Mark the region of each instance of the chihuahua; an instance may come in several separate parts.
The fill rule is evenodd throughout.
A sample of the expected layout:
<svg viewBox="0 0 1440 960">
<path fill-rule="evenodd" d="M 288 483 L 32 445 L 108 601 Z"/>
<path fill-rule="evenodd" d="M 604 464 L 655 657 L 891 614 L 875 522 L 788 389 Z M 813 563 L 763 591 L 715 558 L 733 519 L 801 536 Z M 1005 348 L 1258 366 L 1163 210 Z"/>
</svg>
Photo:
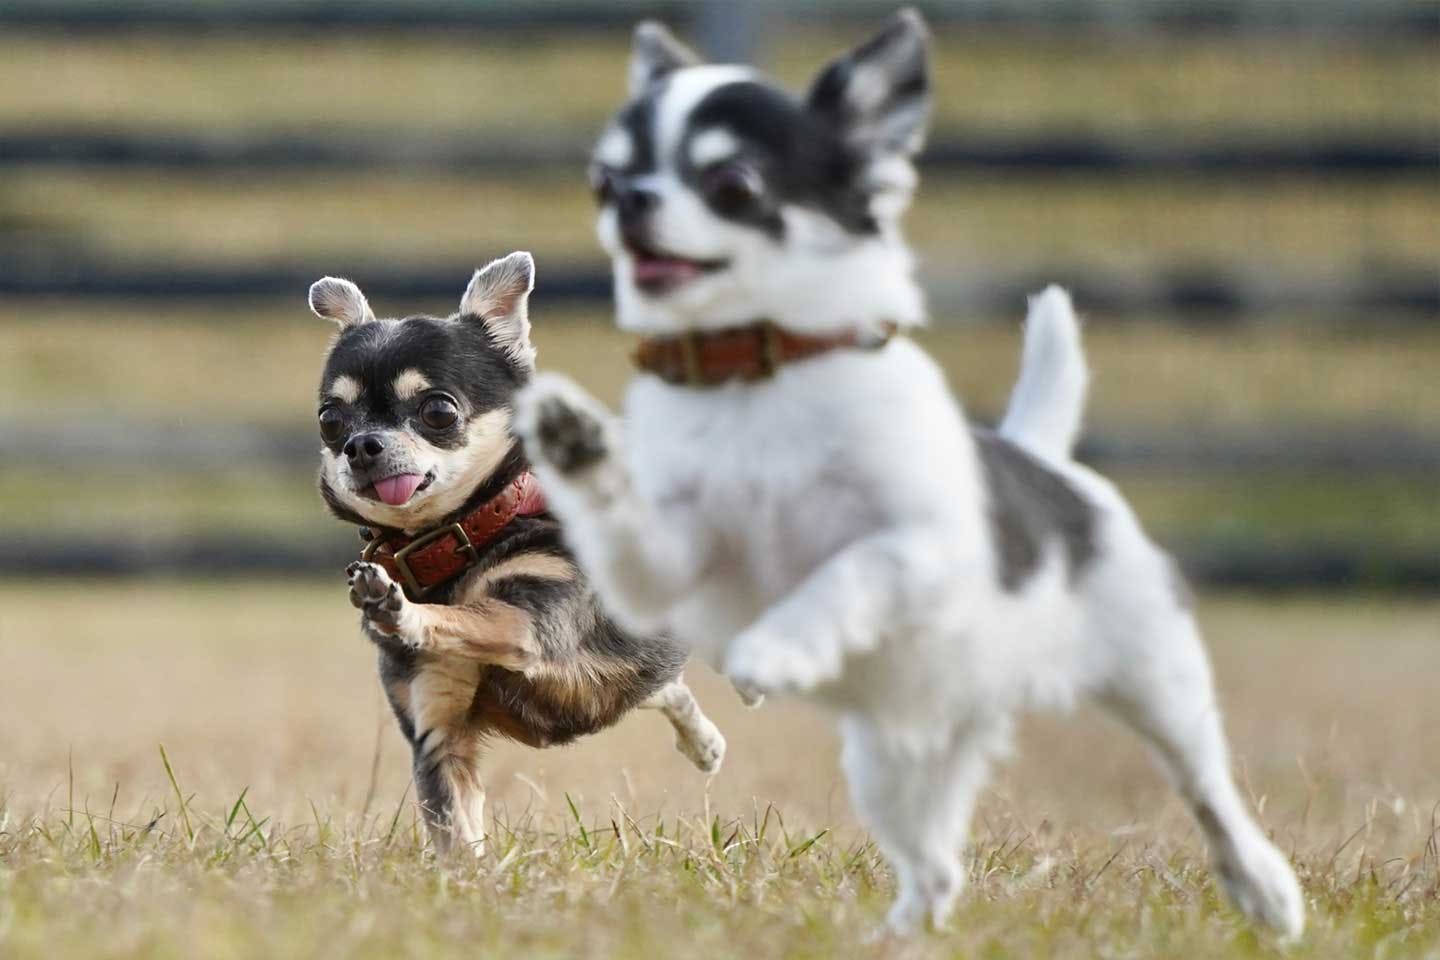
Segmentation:
<svg viewBox="0 0 1440 960">
<path fill-rule="evenodd" d="M 484 792 L 478 766 L 486 738 L 500 735 L 534 747 L 562 744 L 612 725 L 636 706 L 659 708 L 674 726 L 678 749 L 707 774 L 719 768 L 725 739 L 701 711 L 681 676 L 687 652 L 666 635 L 628 633 L 603 614 L 565 545 L 511 429 L 514 395 L 532 379 L 536 359 L 526 308 L 535 273 L 531 256 L 520 251 L 476 271 L 454 315 L 378 319 L 355 283 L 327 276 L 310 287 L 309 302 L 314 313 L 340 326 L 324 364 L 319 394 L 320 492 L 333 515 L 361 527 L 370 544 L 348 570 L 350 602 L 362 611 L 362 628 L 378 648 L 380 681 L 412 754 L 417 800 L 436 849 L 483 848 Z"/>
<path fill-rule="evenodd" d="M 619 325 L 643 334 L 623 424 L 563 377 L 540 378 L 521 398 L 517 426 L 579 558 L 608 608 L 633 630 L 672 631 L 746 690 L 806 695 L 838 714 L 852 804 L 895 870 L 898 892 L 888 924 L 899 933 L 944 922 L 967 876 L 960 858 L 975 800 L 1022 707 L 1066 707 L 1084 695 L 1102 702 L 1152 744 L 1208 838 L 1218 877 L 1243 913 L 1293 938 L 1303 929 L 1303 898 L 1290 865 L 1251 817 L 1233 781 L 1209 664 L 1182 581 L 1112 484 L 1072 459 L 1088 376 L 1069 296 L 1054 287 L 1032 299 L 1019 381 L 998 431 L 970 428 L 936 364 L 902 331 L 923 321 L 924 303 L 898 223 L 917 181 L 912 161 L 923 142 L 931 103 L 927 30 L 918 13 L 902 11 L 880 33 L 821 70 L 805 97 L 795 100 L 750 68 L 706 65 L 656 23 L 636 29 L 628 101 L 599 139 L 592 162 L 601 241 L 613 259 Z"/>
</svg>

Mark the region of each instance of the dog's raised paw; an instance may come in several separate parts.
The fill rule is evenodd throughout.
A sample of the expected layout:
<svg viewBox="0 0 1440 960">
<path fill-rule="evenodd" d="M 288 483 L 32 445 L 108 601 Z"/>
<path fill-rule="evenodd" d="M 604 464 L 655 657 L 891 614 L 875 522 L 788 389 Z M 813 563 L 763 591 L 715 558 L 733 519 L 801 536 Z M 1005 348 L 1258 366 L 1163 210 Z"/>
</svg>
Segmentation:
<svg viewBox="0 0 1440 960">
<path fill-rule="evenodd" d="M 587 412 L 570 405 L 561 397 L 551 396 L 542 400 L 537 411 L 537 437 L 544 457 L 563 473 L 572 473 L 594 464 L 605 458 L 608 452 L 602 424 Z"/>
<path fill-rule="evenodd" d="M 578 387 L 566 380 L 553 376 L 542 376 L 520 397 L 516 430 L 524 439 L 532 455 L 549 463 L 562 473 L 571 474 L 592 466 L 609 456 L 609 445 L 603 417 L 605 412 Z"/>
<path fill-rule="evenodd" d="M 349 596 L 351 604 L 361 610 L 367 625 L 384 636 L 396 636 L 400 632 L 407 602 L 398 584 L 392 581 L 384 569 L 374 563 L 355 562 L 346 569 L 350 587 Z"/>
<path fill-rule="evenodd" d="M 808 693 L 826 679 L 826 672 L 811 653 L 800 644 L 786 638 L 772 636 L 753 628 L 736 638 L 725 660 L 723 671 L 742 696 L 758 699 L 768 694 Z"/>
</svg>

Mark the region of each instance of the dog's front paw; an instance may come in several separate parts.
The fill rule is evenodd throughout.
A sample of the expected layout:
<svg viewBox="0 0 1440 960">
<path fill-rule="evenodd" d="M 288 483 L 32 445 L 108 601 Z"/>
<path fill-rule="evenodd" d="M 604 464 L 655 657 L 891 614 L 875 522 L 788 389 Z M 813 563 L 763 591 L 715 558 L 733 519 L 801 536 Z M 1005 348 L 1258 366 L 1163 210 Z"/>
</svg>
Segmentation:
<svg viewBox="0 0 1440 960">
<path fill-rule="evenodd" d="M 362 612 L 365 626 L 381 636 L 398 639 L 409 644 L 411 639 L 406 635 L 405 626 L 408 603 L 398 584 L 392 581 L 384 569 L 376 564 L 356 561 L 347 567 L 350 603 Z"/>
<path fill-rule="evenodd" d="M 567 379 L 553 375 L 540 376 L 517 400 L 516 431 L 522 438 L 531 457 L 548 463 L 562 474 L 575 474 L 606 459 L 611 451 L 605 423 L 608 414 L 600 404 Z"/>
<path fill-rule="evenodd" d="M 723 671 L 738 691 L 756 701 L 767 694 L 807 693 L 823 682 L 834 679 L 835 673 L 800 642 L 793 638 L 774 634 L 762 628 L 752 627 L 735 639 L 725 660 Z"/>
</svg>

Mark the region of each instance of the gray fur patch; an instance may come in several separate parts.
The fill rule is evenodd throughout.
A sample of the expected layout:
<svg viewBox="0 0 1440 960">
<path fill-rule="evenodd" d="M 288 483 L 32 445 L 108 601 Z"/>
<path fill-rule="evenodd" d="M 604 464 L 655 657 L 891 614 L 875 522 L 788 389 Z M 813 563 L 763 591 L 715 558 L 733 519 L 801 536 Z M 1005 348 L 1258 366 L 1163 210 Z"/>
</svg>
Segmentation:
<svg viewBox="0 0 1440 960">
<path fill-rule="evenodd" d="M 1094 508 L 1069 483 L 1029 453 L 989 430 L 975 429 L 973 434 L 989 493 L 991 529 L 998 565 L 999 582 L 1006 592 L 1016 592 L 1040 566 L 1045 542 L 1058 537 L 1064 547 L 1071 583 L 1096 554 Z"/>
</svg>

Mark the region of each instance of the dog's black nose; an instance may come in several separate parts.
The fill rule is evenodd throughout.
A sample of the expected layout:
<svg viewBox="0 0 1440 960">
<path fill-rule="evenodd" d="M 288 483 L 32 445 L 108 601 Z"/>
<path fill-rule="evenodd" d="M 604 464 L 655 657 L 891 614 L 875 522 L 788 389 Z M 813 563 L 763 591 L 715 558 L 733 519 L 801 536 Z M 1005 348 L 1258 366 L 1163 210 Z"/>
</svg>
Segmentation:
<svg viewBox="0 0 1440 960">
<path fill-rule="evenodd" d="M 378 434 L 368 433 L 352 436 L 342 450 L 353 467 L 368 468 L 384 452 L 384 444 Z"/>
<path fill-rule="evenodd" d="M 617 213 L 622 231 L 627 234 L 640 230 L 645 218 L 659 203 L 659 194 L 649 190 L 632 187 L 618 187 L 616 193 L 615 200 Z"/>
</svg>

